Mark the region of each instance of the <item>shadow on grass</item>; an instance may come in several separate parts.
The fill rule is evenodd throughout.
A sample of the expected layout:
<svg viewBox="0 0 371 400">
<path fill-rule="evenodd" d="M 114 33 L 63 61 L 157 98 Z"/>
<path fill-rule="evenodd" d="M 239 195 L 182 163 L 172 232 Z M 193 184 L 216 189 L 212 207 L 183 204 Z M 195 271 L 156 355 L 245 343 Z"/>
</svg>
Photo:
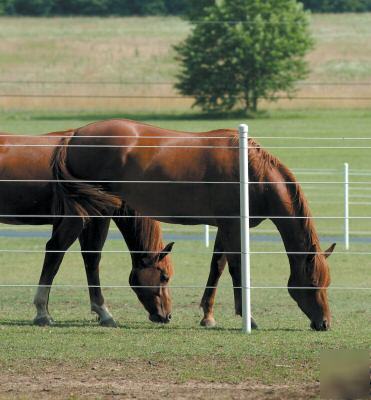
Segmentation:
<svg viewBox="0 0 371 400">
<path fill-rule="evenodd" d="M 134 322 L 121 323 L 117 322 L 117 328 L 101 327 L 97 321 L 79 320 L 56 321 L 53 325 L 41 327 L 34 325 L 32 320 L 0 320 L 0 326 L 17 327 L 34 327 L 42 329 L 45 328 L 51 329 L 70 328 L 103 328 L 108 330 L 113 329 L 122 329 L 130 331 L 135 330 L 142 331 L 144 330 L 149 331 L 153 331 L 161 329 L 166 329 L 172 331 L 182 331 L 207 332 L 211 334 L 214 332 L 242 333 L 241 328 L 237 327 L 220 327 L 220 326 L 209 328 L 202 327 L 198 325 L 192 326 L 169 325 L 165 324 L 154 324 Z M 291 328 L 281 328 L 260 328 L 252 331 L 252 334 L 266 332 L 303 332 L 307 329 Z"/>
<path fill-rule="evenodd" d="M 48 328 L 52 329 L 57 328 L 82 327 L 100 327 L 99 323 L 96 321 L 79 320 L 59 321 L 56 322 L 52 325 L 39 326 L 34 324 L 32 320 L 0 320 L 0 326 L 11 326 L 18 327 L 25 326 L 43 328 Z"/>
<path fill-rule="evenodd" d="M 94 328 L 114 329 L 139 330 L 157 330 L 161 329 L 180 330 L 209 331 L 238 331 L 241 329 L 235 328 L 225 328 L 217 327 L 208 329 L 195 325 L 195 327 L 184 326 L 163 324 L 133 322 L 121 323 L 117 322 L 117 328 L 100 326 L 98 322 L 94 320 L 75 320 L 55 321 L 53 325 L 39 326 L 35 325 L 32 320 L 0 320 L 0 326 L 28 327 L 45 328 L 53 329 L 56 328 L 87 328 L 85 327 Z"/>
</svg>

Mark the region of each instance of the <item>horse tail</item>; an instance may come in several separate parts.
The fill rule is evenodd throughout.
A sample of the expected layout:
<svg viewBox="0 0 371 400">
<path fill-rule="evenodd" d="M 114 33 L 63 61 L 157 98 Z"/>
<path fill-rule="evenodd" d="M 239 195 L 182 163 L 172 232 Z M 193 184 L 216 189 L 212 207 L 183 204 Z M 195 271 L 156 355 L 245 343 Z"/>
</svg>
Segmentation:
<svg viewBox="0 0 371 400">
<path fill-rule="evenodd" d="M 58 145 L 53 152 L 50 165 L 51 165 L 54 180 L 56 181 L 53 185 L 53 200 L 52 209 L 53 215 L 76 215 L 80 216 L 85 224 L 89 221 L 90 216 L 99 215 L 104 215 L 121 207 L 122 202 L 120 198 L 103 190 L 102 186 L 81 181 L 72 174 L 67 167 L 68 145 L 72 135 L 61 139 Z"/>
</svg>

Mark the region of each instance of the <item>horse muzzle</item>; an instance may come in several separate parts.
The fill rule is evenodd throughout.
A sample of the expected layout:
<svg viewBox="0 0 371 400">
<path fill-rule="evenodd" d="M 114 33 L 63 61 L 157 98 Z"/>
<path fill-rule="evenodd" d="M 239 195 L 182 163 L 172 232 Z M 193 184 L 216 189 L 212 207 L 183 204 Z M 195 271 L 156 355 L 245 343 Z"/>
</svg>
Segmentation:
<svg viewBox="0 0 371 400">
<path fill-rule="evenodd" d="M 329 330 L 330 326 L 329 322 L 327 320 L 323 320 L 321 321 L 312 321 L 310 326 L 311 328 L 312 329 L 318 331 L 325 331 Z"/>
<path fill-rule="evenodd" d="M 150 314 L 149 317 L 150 321 L 157 323 L 162 323 L 164 324 L 169 323 L 172 317 L 171 313 L 170 313 L 165 316 L 163 316 L 159 314 Z"/>
</svg>

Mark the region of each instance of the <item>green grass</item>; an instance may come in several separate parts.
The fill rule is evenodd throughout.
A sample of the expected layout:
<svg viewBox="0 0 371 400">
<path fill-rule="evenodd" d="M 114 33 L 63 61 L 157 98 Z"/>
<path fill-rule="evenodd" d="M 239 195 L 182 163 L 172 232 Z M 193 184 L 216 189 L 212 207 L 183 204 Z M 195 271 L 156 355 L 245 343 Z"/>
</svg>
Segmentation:
<svg viewBox="0 0 371 400">
<path fill-rule="evenodd" d="M 191 99 L 153 99 L 96 98 L 97 95 L 132 96 L 173 96 L 177 94 L 171 83 L 175 81 L 179 68 L 173 47 L 189 34 L 191 27 L 185 20 L 176 17 L 120 18 L 24 18 L 0 17 L 0 71 L 1 77 L 0 94 L 28 94 L 87 95 L 87 98 L 24 98 L 0 97 L 0 109 L 74 110 L 79 109 L 101 110 L 164 111 L 187 111 L 192 103 Z M 307 55 L 310 71 L 307 82 L 371 82 L 371 13 L 359 14 L 311 15 L 311 28 L 316 47 Z M 298 85 L 298 94 L 303 97 L 370 97 L 370 85 L 342 86 L 315 85 Z M 288 107 L 292 108 L 341 107 L 365 108 L 370 106 L 371 100 L 283 100 L 272 104 L 262 103 L 263 108 Z M 108 82 L 121 82 L 125 85 L 109 84 L 78 84 L 68 85 L 35 83 L 30 85 L 11 81 L 31 81 Z M 144 85 L 134 84 L 136 82 L 148 82 Z"/>
<path fill-rule="evenodd" d="M 32 303 L 34 288 L 0 288 L 0 365 L 5 369 L 25 374 L 25 366 L 30 366 L 40 373 L 50 365 L 57 363 L 67 368 L 88 368 L 98 362 L 103 374 L 108 374 L 112 363 L 120 363 L 126 378 L 135 380 L 143 373 L 153 380 L 183 382 L 195 381 L 218 382 L 248 382 L 274 385 L 285 384 L 299 388 L 303 383 L 314 384 L 319 380 L 319 356 L 324 349 L 369 348 L 370 292 L 365 290 L 330 290 L 330 303 L 333 316 L 333 329 L 323 334 L 309 330 L 309 322 L 284 289 L 254 289 L 252 293 L 253 313 L 261 329 L 247 336 L 240 332 L 241 320 L 233 315 L 231 280 L 225 271 L 217 297 L 216 309 L 217 329 L 206 330 L 198 326 L 201 316 L 198 306 L 202 293 L 202 288 L 172 288 L 174 320 L 167 326 L 155 326 L 147 320 L 146 313 L 130 289 L 104 289 L 105 297 L 119 325 L 118 329 L 99 328 L 90 313 L 87 291 L 81 288 L 54 288 L 51 295 L 50 310 L 57 323 L 55 327 L 42 329 L 31 326 L 34 311 Z M 371 120 L 371 112 L 359 110 L 337 111 L 314 110 L 310 112 L 296 111 L 276 111 L 248 121 L 252 136 L 358 137 L 367 135 Z M 336 168 L 341 172 L 344 161 L 350 162 L 351 169 L 370 169 L 370 149 L 346 150 L 333 148 L 325 150 L 307 150 L 271 149 L 291 168 Z M 74 113 L 70 114 L 24 113 L 3 113 L 0 118 L 1 130 L 19 133 L 39 133 L 83 125 L 90 121 L 109 117 L 109 114 Z M 211 251 L 205 249 L 201 241 L 177 241 L 174 251 L 175 275 L 172 285 L 203 286 L 206 282 Z M 331 258 L 332 286 L 370 287 L 370 256 L 360 255 L 334 254 Z M 42 261 L 42 254 L 0 254 L 0 275 L 2 284 L 36 284 Z M 258 286 L 286 286 L 289 270 L 286 255 L 252 255 L 252 284 Z M 196 115 L 142 115 L 129 115 L 165 127 L 195 131 L 225 127 L 236 127 L 241 119 L 216 120 L 204 119 Z M 315 215 L 342 216 L 342 187 L 325 185 L 322 189 L 304 188 Z M 101 271 L 103 285 L 126 285 L 131 264 L 126 254 L 104 254 Z M 55 284 L 86 284 L 80 254 L 68 254 L 56 279 Z M 0 238 L 0 248 L 42 249 L 46 241 L 36 238 L 22 239 Z M 282 145 L 325 144 L 334 147 L 344 145 L 343 141 L 293 141 L 260 139 L 265 146 Z M 342 220 L 317 222 L 319 234 L 342 235 Z M 282 251 L 282 243 L 266 242 L 253 242 L 252 251 Z M 166 225 L 166 233 L 192 232 L 202 234 L 202 227 L 188 228 Z M 369 220 L 351 220 L 352 231 L 369 231 Z M 353 206 L 350 215 L 371 215 L 369 206 Z M 328 177 L 312 175 L 301 178 L 308 180 L 342 180 L 341 175 Z M 105 250 L 124 249 L 122 243 L 116 240 L 107 242 Z M 369 252 L 369 244 L 353 244 L 351 251 Z M 266 221 L 260 229 L 273 231 L 273 225 Z M 351 145 L 371 145 L 354 140 L 345 144 Z M 344 251 L 341 241 L 336 250 Z M 362 176 L 356 180 L 370 180 Z M 324 248 L 331 243 L 323 243 Z"/>
<path fill-rule="evenodd" d="M 177 381 L 198 380 L 204 381 L 235 382 L 251 380 L 267 384 L 284 383 L 294 385 L 304 381 L 310 383 L 319 379 L 319 355 L 324 349 L 367 348 L 369 329 L 369 292 L 332 290 L 330 294 L 333 317 L 333 327 L 330 332 L 320 333 L 309 331 L 309 322 L 289 297 L 286 290 L 278 289 L 272 290 L 254 289 L 252 295 L 253 311 L 261 329 L 248 337 L 240 332 L 241 320 L 233 315 L 232 293 L 230 279 L 226 273 L 220 285 L 216 307 L 217 329 L 206 330 L 198 326 L 201 314 L 197 306 L 202 293 L 202 288 L 190 289 L 174 288 L 172 292 L 174 301 L 174 319 L 167 327 L 155 326 L 147 320 L 146 314 L 130 289 L 104 289 L 104 293 L 114 315 L 121 325 L 117 330 L 98 328 L 89 313 L 89 304 L 86 290 L 74 288 L 56 288 L 52 290 L 50 310 L 57 322 L 55 327 L 42 329 L 30 326 L 30 320 L 34 312 L 32 304 L 33 288 L 2 288 L 0 313 L 0 361 L 3 367 L 15 366 L 42 359 L 46 362 L 63 361 L 85 365 L 98 360 L 113 360 L 145 362 L 149 360 L 161 363 L 163 372 L 159 379 L 168 377 Z M 192 285 L 199 286 L 205 283 L 209 259 L 207 255 L 186 255 L 182 252 L 205 252 L 201 242 L 178 242 L 174 251 L 176 270 L 173 285 Z M 365 286 L 368 269 L 366 257 L 334 255 L 331 261 L 333 286 Z M 1 256 L 2 283 L 36 283 L 42 256 L 25 255 L 9 256 Z M 285 285 L 288 277 L 288 266 L 285 256 L 266 256 L 252 257 L 253 285 Z M 126 285 L 130 263 L 127 256 L 106 254 L 103 259 L 101 272 L 103 284 Z M 84 284 L 85 280 L 80 255 L 67 255 L 55 284 Z M 270 250 L 282 249 L 280 245 L 253 244 L 253 249 Z M 1 239 L 2 247 L 15 247 L 19 241 L 15 239 L 7 240 Z M 22 247 L 33 247 L 35 240 L 22 240 Z M 106 249 L 116 249 L 119 243 L 108 243 Z M 352 250 L 366 251 L 366 246 L 352 246 Z"/>
</svg>

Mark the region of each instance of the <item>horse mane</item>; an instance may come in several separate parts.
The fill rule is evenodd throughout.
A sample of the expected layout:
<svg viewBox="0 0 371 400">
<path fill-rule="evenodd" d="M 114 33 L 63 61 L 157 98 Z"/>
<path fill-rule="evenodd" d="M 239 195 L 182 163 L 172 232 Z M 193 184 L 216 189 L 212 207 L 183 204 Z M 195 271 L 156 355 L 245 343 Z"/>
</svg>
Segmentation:
<svg viewBox="0 0 371 400">
<path fill-rule="evenodd" d="M 300 218 L 300 222 L 305 233 L 305 246 L 308 250 L 308 252 L 313 253 L 313 269 L 311 277 L 314 285 L 320 287 L 329 286 L 330 280 L 328 265 L 326 259 L 321 249 L 319 237 L 317 231 L 308 202 L 300 185 L 297 181 L 293 173 L 284 165 L 280 163 L 279 169 L 286 182 L 290 182 L 287 186 L 288 191 L 291 195 L 292 204 L 296 215 L 305 218 Z"/>
<path fill-rule="evenodd" d="M 131 224 L 132 222 L 133 233 L 140 247 L 143 252 L 159 252 L 164 249 L 164 244 L 162 238 L 162 231 L 160 222 L 150 218 L 144 217 L 139 213 L 135 210 L 132 209 L 125 204 L 120 210 L 120 214 L 126 216 L 130 216 Z M 170 257 L 164 257 L 163 262 L 166 270 L 170 276 L 173 275 L 173 268 L 172 263 Z"/>
<path fill-rule="evenodd" d="M 287 183 L 286 187 L 291 199 L 291 206 L 295 215 L 300 217 L 299 222 L 305 234 L 305 246 L 308 250 L 308 252 L 313 253 L 313 263 L 314 267 L 312 273 L 312 280 L 315 285 L 321 287 L 329 285 L 330 280 L 327 262 L 322 252 L 318 235 L 307 200 L 301 187 L 293 173 L 276 157 L 263 148 L 255 139 L 249 137 L 249 163 L 255 179 L 260 182 L 264 182 L 270 170 L 277 169 Z M 238 144 L 239 140 L 238 134 L 234 131 L 232 139 L 234 145 Z"/>
</svg>

